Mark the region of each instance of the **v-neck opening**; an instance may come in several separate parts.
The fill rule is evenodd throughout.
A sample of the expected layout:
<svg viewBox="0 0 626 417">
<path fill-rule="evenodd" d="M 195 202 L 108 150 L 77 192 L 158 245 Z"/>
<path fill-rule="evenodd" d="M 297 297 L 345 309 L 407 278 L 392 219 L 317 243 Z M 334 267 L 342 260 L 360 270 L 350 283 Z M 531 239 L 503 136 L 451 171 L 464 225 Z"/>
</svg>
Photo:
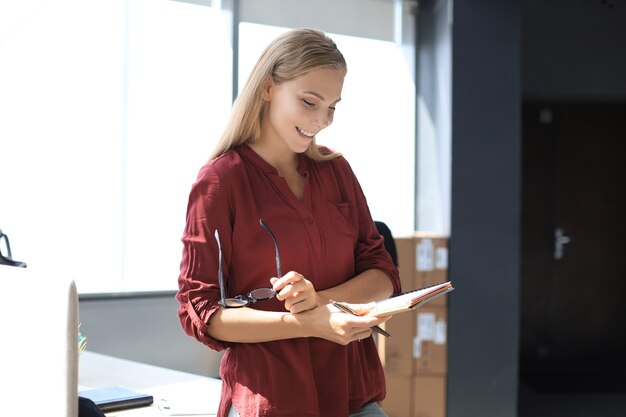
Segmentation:
<svg viewBox="0 0 626 417">
<path fill-rule="evenodd" d="M 309 172 L 306 155 L 302 154 L 297 154 L 297 163 L 296 170 L 297 174 L 304 177 L 302 192 L 302 198 L 299 198 L 289 185 L 288 181 L 283 177 L 279 175 L 278 170 L 264 159 L 253 149 L 249 145 L 245 144 L 240 147 L 242 155 L 247 159 L 256 167 L 267 174 L 270 180 L 285 197 L 298 203 L 298 204 L 306 207 Z"/>
</svg>

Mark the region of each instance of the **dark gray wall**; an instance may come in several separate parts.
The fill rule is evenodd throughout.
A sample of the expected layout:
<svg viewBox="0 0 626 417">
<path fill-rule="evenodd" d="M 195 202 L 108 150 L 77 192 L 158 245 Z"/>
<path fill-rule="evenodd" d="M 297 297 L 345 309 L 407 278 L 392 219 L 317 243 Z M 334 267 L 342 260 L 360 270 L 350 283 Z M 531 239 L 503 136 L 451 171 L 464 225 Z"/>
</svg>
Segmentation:
<svg viewBox="0 0 626 417">
<path fill-rule="evenodd" d="M 522 12 L 522 32 L 523 36 L 522 51 L 523 84 L 524 98 L 533 100 L 564 101 L 625 101 L 626 95 L 626 0 L 524 0 Z"/>
<path fill-rule="evenodd" d="M 457 289 L 450 297 L 449 314 L 449 346 L 448 417 L 492 416 L 496 417 L 517 416 L 517 406 L 520 252 L 521 100 L 594 102 L 626 101 L 626 0 L 514 0 L 498 1 L 476 0 L 471 2 L 456 1 L 453 8 L 452 129 L 452 195 L 450 257 L 450 273 Z"/>
<path fill-rule="evenodd" d="M 521 68 L 521 18 L 519 0 L 475 1 L 454 1 L 452 33 L 452 198 L 449 272 L 456 288 L 449 301 L 448 417 L 508 417 L 517 415 L 519 291 L 520 181 L 521 134 L 520 130 Z"/>
</svg>

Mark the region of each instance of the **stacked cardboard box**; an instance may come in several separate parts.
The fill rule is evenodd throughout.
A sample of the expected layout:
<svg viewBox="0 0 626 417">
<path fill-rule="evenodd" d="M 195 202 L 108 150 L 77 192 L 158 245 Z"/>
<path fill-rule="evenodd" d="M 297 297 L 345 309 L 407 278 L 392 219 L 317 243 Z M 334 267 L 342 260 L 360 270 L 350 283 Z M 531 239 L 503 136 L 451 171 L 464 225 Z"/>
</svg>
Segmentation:
<svg viewBox="0 0 626 417">
<path fill-rule="evenodd" d="M 387 398 L 380 404 L 389 417 L 445 417 L 445 400 L 447 368 L 447 294 L 430 301 L 413 312 L 397 314 L 385 323 L 385 328 L 393 337 L 388 339 L 379 336 L 377 345 L 385 370 L 387 382 Z M 395 238 L 395 240 L 403 291 L 414 289 L 447 281 L 448 238 L 444 236 L 423 232 L 416 232 L 413 236 Z"/>
</svg>

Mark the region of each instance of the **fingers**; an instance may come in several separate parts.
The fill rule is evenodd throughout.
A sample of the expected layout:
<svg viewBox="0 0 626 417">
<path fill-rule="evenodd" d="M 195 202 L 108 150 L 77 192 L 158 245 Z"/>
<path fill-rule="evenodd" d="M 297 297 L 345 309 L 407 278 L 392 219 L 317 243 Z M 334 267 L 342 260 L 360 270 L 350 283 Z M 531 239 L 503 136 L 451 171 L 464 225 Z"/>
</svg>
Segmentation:
<svg viewBox="0 0 626 417">
<path fill-rule="evenodd" d="M 363 304 L 350 304 L 351 308 L 360 315 L 366 315 L 375 305 L 374 301 L 373 303 Z"/>
<path fill-rule="evenodd" d="M 369 311 L 375 306 L 375 303 L 373 302 L 365 304 L 359 304 L 347 303 L 343 302 L 345 303 L 338 303 L 349 308 L 351 313 L 352 312 L 356 313 L 356 315 L 361 316 L 366 316 Z M 335 306 L 336 310 L 336 311 L 340 311 L 341 309 Z"/>
<path fill-rule="evenodd" d="M 277 298 L 282 301 L 286 300 L 290 297 L 297 297 L 301 293 L 308 291 L 314 292 L 315 290 L 312 284 L 301 275 L 292 271 L 281 278 L 271 278 L 272 288 L 278 293 Z M 295 301 L 291 302 L 295 304 Z"/>
<path fill-rule="evenodd" d="M 275 291 L 279 292 L 279 299 L 283 300 L 295 292 L 305 290 L 308 284 L 310 284 L 304 277 L 304 276 L 294 271 L 290 271 L 281 278 L 271 278 L 270 281 L 272 283 L 272 287 Z"/>
<path fill-rule="evenodd" d="M 389 317 L 382 318 L 365 316 L 366 317 L 352 315 L 338 310 L 331 304 L 322 304 L 309 310 L 292 316 L 301 323 L 307 336 L 322 338 L 342 345 L 346 345 L 352 342 L 369 338 L 372 333 L 371 327 L 386 321 Z"/>
<path fill-rule="evenodd" d="M 372 334 L 372 330 L 369 328 L 364 329 L 360 328 L 355 331 L 348 333 L 344 334 L 343 337 L 339 337 L 338 343 L 345 345 L 352 342 L 360 342 L 369 338 Z"/>
<path fill-rule="evenodd" d="M 293 314 L 313 309 L 319 305 L 319 299 L 313 284 L 302 275 L 294 271 L 290 271 L 281 278 L 272 277 L 270 280 L 273 289 L 278 292 L 276 296 L 277 299 L 285 302 L 285 308 Z"/>
<path fill-rule="evenodd" d="M 384 322 L 392 317 L 391 315 L 387 316 L 373 316 L 366 315 L 376 303 L 361 304 L 343 303 L 339 303 L 344 306 L 348 307 L 351 311 L 357 314 L 356 316 L 340 309 L 329 303 L 329 308 L 334 312 L 341 312 L 348 315 L 352 317 L 358 317 L 361 319 L 360 323 L 367 324 L 369 328 Z"/>
<path fill-rule="evenodd" d="M 301 289 L 296 284 L 294 287 L 295 291 L 289 292 L 284 301 L 285 308 L 293 314 L 312 309 L 319 305 L 319 300 L 316 292 L 312 285 Z M 282 289 L 279 299 L 284 296 L 282 291 L 287 291 L 287 289 Z"/>
<path fill-rule="evenodd" d="M 285 301 L 285 307 L 290 313 L 295 314 L 310 310 L 318 306 L 317 300 L 310 298 L 307 298 L 293 302 L 291 298 Z"/>
<path fill-rule="evenodd" d="M 289 297 L 296 296 L 300 293 L 308 290 L 312 287 L 306 285 L 306 283 L 302 282 L 298 282 L 296 283 L 292 283 L 285 285 L 282 289 L 278 290 L 277 298 L 282 301 L 288 299 Z"/>
<path fill-rule="evenodd" d="M 383 323 L 388 320 L 391 316 L 387 316 L 379 320 L 382 318 L 378 318 L 377 317 L 375 321 L 370 321 L 368 320 L 364 322 L 359 322 L 357 326 L 355 329 L 356 332 L 365 330 L 370 331 L 372 327 L 377 326 Z"/>
<path fill-rule="evenodd" d="M 339 336 L 339 343 L 344 344 L 344 345 L 354 341 L 358 342 L 366 339 L 371 336 L 372 332 L 371 327 L 383 323 L 391 317 L 377 318 L 379 317 L 364 317 L 356 316 L 341 312 L 335 313 L 335 314 L 341 315 L 343 320 L 336 328 L 337 335 Z"/>
</svg>

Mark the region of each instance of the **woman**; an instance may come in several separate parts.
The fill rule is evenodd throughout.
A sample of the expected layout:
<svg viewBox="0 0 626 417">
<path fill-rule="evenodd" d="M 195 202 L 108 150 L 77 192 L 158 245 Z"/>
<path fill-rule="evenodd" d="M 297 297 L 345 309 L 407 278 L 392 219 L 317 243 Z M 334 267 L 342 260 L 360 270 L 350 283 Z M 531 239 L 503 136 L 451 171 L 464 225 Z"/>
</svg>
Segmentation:
<svg viewBox="0 0 626 417">
<path fill-rule="evenodd" d="M 347 63 L 333 41 L 323 33 L 310 28 L 289 31 L 273 41 L 260 57 L 233 108 L 229 123 L 208 164 L 202 168 L 190 193 L 177 298 L 180 303 L 179 316 L 185 332 L 216 351 L 225 350 L 220 369 L 223 386 L 218 416 L 288 416 L 309 417 L 385 416 L 376 403 L 385 397 L 384 375 L 370 328 L 383 322 L 385 318 L 348 315 L 333 307 L 329 300 L 345 301 L 364 314 L 370 302 L 400 292 L 399 276 L 372 221 L 361 187 L 343 156 L 315 144 L 315 135 L 332 123 L 336 104 L 340 101 Z M 238 300 L 245 308 L 231 308 Z M 271 286 L 260 293 L 250 291 Z"/>
</svg>

